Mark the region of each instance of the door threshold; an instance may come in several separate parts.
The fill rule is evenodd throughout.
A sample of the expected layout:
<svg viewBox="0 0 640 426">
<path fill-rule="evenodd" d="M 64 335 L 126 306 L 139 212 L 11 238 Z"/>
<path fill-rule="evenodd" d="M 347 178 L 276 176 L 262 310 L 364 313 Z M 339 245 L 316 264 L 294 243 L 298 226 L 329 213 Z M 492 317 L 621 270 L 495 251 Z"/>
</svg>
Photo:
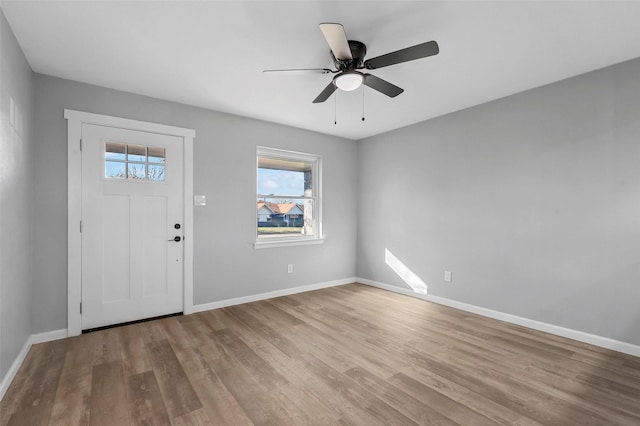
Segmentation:
<svg viewBox="0 0 640 426">
<path fill-rule="evenodd" d="M 159 316 L 137 320 L 115 324 L 82 330 L 81 334 L 85 334 L 98 331 L 124 326 L 140 323 L 152 321 L 171 317 L 178 316 L 182 316 L 183 312 L 174 313 L 160 316 Z"/>
</svg>

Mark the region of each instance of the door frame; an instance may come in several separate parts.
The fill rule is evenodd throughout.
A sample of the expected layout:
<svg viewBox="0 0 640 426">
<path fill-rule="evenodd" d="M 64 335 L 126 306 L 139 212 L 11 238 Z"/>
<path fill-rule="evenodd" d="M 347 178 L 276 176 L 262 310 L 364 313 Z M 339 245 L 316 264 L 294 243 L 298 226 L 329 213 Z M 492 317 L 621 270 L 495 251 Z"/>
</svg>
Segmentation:
<svg viewBox="0 0 640 426">
<path fill-rule="evenodd" d="M 82 298 L 82 246 L 81 231 L 82 207 L 82 163 L 81 146 L 82 124 L 89 124 L 182 137 L 183 142 L 184 180 L 184 228 L 183 297 L 183 314 L 193 314 L 193 144 L 196 130 L 91 113 L 65 109 L 63 117 L 67 120 L 68 140 L 68 278 L 67 337 L 76 336 L 82 333 L 82 318 L 80 310 Z"/>
</svg>

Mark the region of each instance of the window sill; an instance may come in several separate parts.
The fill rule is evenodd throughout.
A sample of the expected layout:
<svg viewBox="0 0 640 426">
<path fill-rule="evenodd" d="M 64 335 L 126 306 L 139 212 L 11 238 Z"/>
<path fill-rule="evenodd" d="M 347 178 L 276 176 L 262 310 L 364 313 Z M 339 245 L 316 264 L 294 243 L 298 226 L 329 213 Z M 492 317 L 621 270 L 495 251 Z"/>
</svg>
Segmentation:
<svg viewBox="0 0 640 426">
<path fill-rule="evenodd" d="M 313 239 L 284 240 L 264 241 L 256 241 L 254 244 L 254 248 L 257 249 L 271 248 L 282 247 L 294 246 L 311 245 L 324 244 L 325 238 L 315 238 Z"/>
</svg>

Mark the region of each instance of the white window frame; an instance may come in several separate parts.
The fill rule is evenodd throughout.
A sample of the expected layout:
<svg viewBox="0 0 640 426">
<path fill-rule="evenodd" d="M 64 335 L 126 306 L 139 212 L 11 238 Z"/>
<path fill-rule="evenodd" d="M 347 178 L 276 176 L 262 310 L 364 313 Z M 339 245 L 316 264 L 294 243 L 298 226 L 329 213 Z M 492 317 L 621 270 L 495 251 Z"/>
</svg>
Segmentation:
<svg viewBox="0 0 640 426">
<path fill-rule="evenodd" d="M 318 155 L 274 148 L 258 146 L 256 149 L 256 189 L 253 205 L 257 207 L 257 202 L 258 198 L 274 198 L 269 194 L 259 194 L 257 188 L 258 157 L 268 157 L 281 160 L 298 161 L 308 162 L 312 164 L 312 195 L 313 203 L 314 235 L 310 236 L 290 236 L 285 235 L 277 237 L 271 237 L 267 239 L 259 239 L 258 234 L 258 227 L 257 220 L 254 224 L 255 228 L 255 241 L 254 245 L 255 249 L 264 248 L 279 247 L 314 244 L 324 244 L 324 238 L 322 228 L 322 157 Z"/>
</svg>

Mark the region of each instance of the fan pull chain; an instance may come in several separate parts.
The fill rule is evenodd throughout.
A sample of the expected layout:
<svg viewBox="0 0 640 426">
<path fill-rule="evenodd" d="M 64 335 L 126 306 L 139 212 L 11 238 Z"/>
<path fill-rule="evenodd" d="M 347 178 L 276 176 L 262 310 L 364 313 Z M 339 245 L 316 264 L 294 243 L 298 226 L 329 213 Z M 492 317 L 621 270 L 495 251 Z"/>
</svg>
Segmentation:
<svg viewBox="0 0 640 426">
<path fill-rule="evenodd" d="M 364 85 L 362 85 L 362 121 L 365 121 L 365 92 Z"/>
<path fill-rule="evenodd" d="M 337 92 L 334 97 L 334 125 L 337 125 Z"/>
</svg>

